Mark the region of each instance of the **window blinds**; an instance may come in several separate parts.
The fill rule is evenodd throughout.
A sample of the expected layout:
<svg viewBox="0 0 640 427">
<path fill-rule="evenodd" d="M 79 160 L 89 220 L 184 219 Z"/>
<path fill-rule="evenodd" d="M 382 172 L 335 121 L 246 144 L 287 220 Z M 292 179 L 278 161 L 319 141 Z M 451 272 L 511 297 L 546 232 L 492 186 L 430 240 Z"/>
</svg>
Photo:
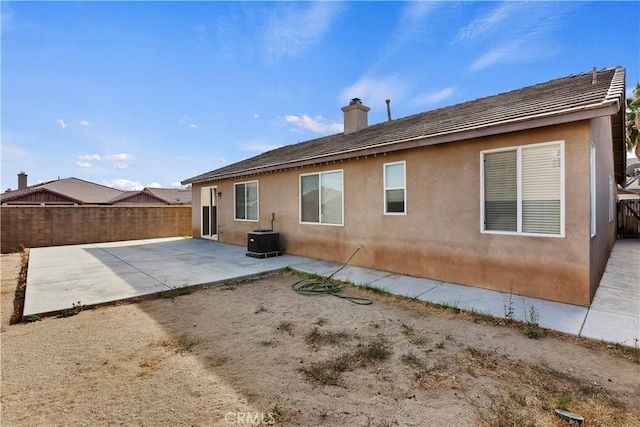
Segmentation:
<svg viewBox="0 0 640 427">
<path fill-rule="evenodd" d="M 483 153 L 484 165 L 484 230 L 523 233 L 561 235 L 562 173 L 561 169 L 562 159 L 562 143 L 555 143 L 520 147 L 509 150 Z"/>
<path fill-rule="evenodd" d="M 560 168 L 560 145 L 553 144 L 522 148 L 522 231 L 526 233 L 560 234 L 560 199 L 561 195 Z"/>
<path fill-rule="evenodd" d="M 517 151 L 515 150 L 487 153 L 484 154 L 484 198 L 485 230 L 494 231 L 517 231 Z"/>
</svg>

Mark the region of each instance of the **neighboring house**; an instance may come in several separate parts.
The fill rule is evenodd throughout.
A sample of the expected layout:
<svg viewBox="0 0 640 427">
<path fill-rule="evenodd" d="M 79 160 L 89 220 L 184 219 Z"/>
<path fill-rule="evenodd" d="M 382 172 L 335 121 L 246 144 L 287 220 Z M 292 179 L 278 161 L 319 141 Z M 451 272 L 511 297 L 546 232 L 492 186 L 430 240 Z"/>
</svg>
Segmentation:
<svg viewBox="0 0 640 427">
<path fill-rule="evenodd" d="M 163 205 L 172 204 L 191 204 L 191 191 L 182 189 L 152 188 L 147 188 L 137 191 L 122 191 L 76 178 L 67 178 L 50 181 L 30 186 L 27 185 L 27 175 L 23 172 L 18 175 L 18 189 L 0 194 L 0 203 L 4 205 L 96 205 L 151 204 Z"/>
<path fill-rule="evenodd" d="M 281 247 L 288 253 L 343 263 L 359 245 L 363 247 L 350 263 L 360 266 L 586 306 L 591 303 L 616 237 L 615 211 L 616 183 L 625 183 L 625 68 L 617 67 L 562 78 L 513 91 L 378 124 L 367 126 L 368 109 L 357 98 L 344 108 L 344 133 L 286 146 L 185 180 L 182 184 L 193 184 L 193 236 L 245 246 L 248 231 L 273 227 L 281 236 Z"/>
</svg>

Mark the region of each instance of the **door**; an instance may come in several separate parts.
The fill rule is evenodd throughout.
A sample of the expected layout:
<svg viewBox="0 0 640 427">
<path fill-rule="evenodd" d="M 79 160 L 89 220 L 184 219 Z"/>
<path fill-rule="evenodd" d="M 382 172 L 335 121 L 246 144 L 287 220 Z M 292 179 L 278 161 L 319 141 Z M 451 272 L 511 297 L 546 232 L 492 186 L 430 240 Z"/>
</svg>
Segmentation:
<svg viewBox="0 0 640 427">
<path fill-rule="evenodd" d="M 203 187 L 201 190 L 201 196 L 200 200 L 201 208 L 201 237 L 204 238 L 213 239 L 217 240 L 218 236 L 217 219 L 217 187 Z"/>
</svg>

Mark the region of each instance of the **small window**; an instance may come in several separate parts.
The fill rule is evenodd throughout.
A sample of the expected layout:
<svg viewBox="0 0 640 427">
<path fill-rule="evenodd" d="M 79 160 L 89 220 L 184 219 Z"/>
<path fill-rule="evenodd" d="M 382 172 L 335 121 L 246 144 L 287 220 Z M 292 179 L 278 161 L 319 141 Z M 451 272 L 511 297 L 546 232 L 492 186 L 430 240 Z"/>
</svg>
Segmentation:
<svg viewBox="0 0 640 427">
<path fill-rule="evenodd" d="M 406 203 L 405 205 L 406 194 L 405 181 L 406 183 L 405 166 L 405 161 L 400 162 L 390 163 L 384 164 L 384 213 L 389 215 L 406 213 Z"/>
<path fill-rule="evenodd" d="M 481 164 L 482 232 L 512 233 L 516 234 L 564 236 L 564 224 L 563 211 L 564 195 L 563 142 L 554 142 L 517 147 L 506 149 L 481 152 Z"/>
<path fill-rule="evenodd" d="M 342 170 L 312 174 L 300 175 L 300 221 L 303 223 L 312 223 L 334 225 L 343 225 L 343 174 Z"/>
<path fill-rule="evenodd" d="M 237 220 L 258 221 L 258 181 L 253 181 L 251 182 L 247 182 L 234 184 L 235 214 L 235 219 Z"/>
</svg>

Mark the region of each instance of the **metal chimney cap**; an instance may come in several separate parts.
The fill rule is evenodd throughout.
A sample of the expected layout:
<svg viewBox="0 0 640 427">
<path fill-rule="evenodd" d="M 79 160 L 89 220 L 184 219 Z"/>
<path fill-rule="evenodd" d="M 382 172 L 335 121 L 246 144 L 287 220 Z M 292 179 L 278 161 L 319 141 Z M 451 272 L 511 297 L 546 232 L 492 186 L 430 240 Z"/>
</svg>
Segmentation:
<svg viewBox="0 0 640 427">
<path fill-rule="evenodd" d="M 362 100 L 359 98 L 352 98 L 349 105 L 362 105 Z"/>
</svg>

